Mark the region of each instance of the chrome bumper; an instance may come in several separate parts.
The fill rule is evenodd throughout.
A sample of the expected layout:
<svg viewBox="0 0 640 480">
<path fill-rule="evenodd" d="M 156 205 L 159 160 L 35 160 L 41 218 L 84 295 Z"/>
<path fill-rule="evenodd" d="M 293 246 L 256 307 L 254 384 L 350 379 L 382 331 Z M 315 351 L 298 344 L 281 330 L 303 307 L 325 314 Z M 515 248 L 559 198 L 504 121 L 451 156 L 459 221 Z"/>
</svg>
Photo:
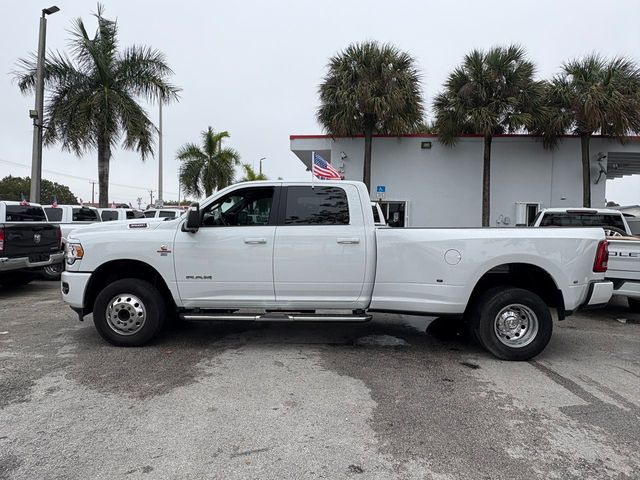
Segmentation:
<svg viewBox="0 0 640 480">
<path fill-rule="evenodd" d="M 0 257 L 0 272 L 24 269 L 35 269 L 63 262 L 64 252 L 50 254 L 48 260 L 39 262 L 30 262 L 28 257 L 20 257 L 16 258 Z"/>
</svg>

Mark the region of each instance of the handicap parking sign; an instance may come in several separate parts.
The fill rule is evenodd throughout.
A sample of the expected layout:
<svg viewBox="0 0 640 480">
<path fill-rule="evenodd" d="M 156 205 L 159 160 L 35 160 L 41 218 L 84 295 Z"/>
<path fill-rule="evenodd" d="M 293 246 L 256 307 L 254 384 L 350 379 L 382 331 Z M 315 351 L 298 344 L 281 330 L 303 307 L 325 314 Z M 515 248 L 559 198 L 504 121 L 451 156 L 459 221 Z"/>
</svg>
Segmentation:
<svg viewBox="0 0 640 480">
<path fill-rule="evenodd" d="M 377 193 L 385 193 L 386 189 L 386 186 L 382 185 L 378 185 L 376 188 Z"/>
</svg>

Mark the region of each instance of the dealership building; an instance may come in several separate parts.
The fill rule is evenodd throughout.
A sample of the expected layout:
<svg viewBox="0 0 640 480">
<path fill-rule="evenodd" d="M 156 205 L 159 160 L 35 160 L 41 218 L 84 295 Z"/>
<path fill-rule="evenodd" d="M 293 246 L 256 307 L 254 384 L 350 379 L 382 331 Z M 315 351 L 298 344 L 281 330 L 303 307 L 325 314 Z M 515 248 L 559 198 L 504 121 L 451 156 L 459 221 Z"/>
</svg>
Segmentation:
<svg viewBox="0 0 640 480">
<path fill-rule="evenodd" d="M 483 137 L 473 135 L 461 136 L 453 147 L 442 145 L 435 135 L 381 136 L 373 138 L 371 175 L 372 199 L 379 201 L 390 223 L 395 226 L 463 227 L 481 225 Z M 574 207 L 582 205 L 582 174 L 580 137 L 565 136 L 554 149 L 544 149 L 541 137 L 526 135 L 495 135 L 492 144 L 490 224 L 495 227 L 526 225 L 540 209 L 551 207 Z M 605 207 L 606 180 L 640 173 L 640 139 L 633 138 L 623 144 L 603 135 L 591 138 L 591 193 L 593 207 Z M 364 137 L 333 137 L 326 135 L 290 135 L 290 150 L 310 169 L 312 152 L 317 152 L 348 180 L 362 180 Z"/>
</svg>

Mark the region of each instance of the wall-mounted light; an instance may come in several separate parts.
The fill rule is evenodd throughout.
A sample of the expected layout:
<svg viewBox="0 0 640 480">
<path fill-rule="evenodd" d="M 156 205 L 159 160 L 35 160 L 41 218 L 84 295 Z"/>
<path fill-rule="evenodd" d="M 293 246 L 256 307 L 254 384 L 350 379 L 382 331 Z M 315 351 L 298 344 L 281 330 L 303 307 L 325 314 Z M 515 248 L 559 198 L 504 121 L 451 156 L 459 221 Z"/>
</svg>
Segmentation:
<svg viewBox="0 0 640 480">
<path fill-rule="evenodd" d="M 430 141 L 424 141 L 422 142 L 421 143 L 421 149 L 431 149 L 432 147 L 432 142 Z"/>
<path fill-rule="evenodd" d="M 348 156 L 344 151 L 341 151 L 340 153 L 340 157 L 343 161 L 344 160 L 349 157 Z"/>
</svg>

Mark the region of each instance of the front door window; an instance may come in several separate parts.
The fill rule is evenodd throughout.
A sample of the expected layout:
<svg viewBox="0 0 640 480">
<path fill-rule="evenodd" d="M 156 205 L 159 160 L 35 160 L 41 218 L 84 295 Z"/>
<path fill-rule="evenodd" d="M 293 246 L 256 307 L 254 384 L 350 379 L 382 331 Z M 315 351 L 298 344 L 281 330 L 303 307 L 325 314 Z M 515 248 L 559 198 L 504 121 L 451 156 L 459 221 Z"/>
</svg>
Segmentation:
<svg viewBox="0 0 640 480">
<path fill-rule="evenodd" d="M 272 209 L 274 188 L 272 187 L 260 187 L 258 188 L 250 188 L 231 193 L 209 206 L 203 211 L 202 220 L 202 226 L 247 226 L 268 225 Z"/>
</svg>

